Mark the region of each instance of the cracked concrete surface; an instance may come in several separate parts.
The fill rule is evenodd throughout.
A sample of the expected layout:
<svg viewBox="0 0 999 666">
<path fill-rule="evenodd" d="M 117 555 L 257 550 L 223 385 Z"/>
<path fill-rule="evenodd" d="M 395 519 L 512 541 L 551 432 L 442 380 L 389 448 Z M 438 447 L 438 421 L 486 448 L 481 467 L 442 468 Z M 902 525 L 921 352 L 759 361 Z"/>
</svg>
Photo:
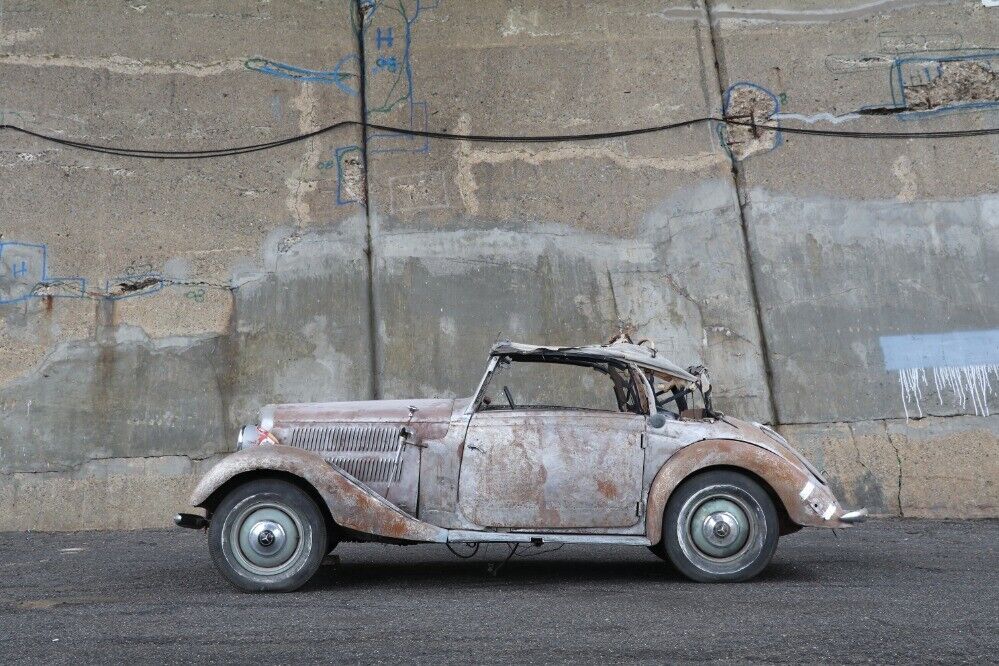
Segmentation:
<svg viewBox="0 0 999 666">
<path fill-rule="evenodd" d="M 905 509 L 903 501 L 903 482 L 904 476 L 902 460 L 898 447 L 892 439 L 887 421 L 884 422 L 885 430 L 885 435 L 895 454 L 898 466 L 898 470 L 897 501 L 899 509 L 899 515 L 905 518 Z"/>
<path fill-rule="evenodd" d="M 894 420 L 859 421 L 851 423 L 799 424 L 779 426 L 780 431 L 826 475 L 837 495 L 845 506 L 866 506 L 876 515 L 941 518 L 959 514 L 963 517 L 992 517 L 999 498 L 999 419 L 968 416 L 954 416 L 945 418 L 931 417 L 916 421 Z"/>
<path fill-rule="evenodd" d="M 997 417 L 972 417 L 958 404 L 924 401 L 925 418 L 905 421 L 897 371 L 887 371 L 880 338 L 999 329 L 994 289 L 999 263 L 999 153 L 990 139 L 887 143 L 763 135 L 738 142 L 736 174 L 717 128 L 703 126 L 603 142 L 531 145 L 420 141 L 347 129 L 264 153 L 188 163 L 89 155 L 6 134 L 0 136 L 0 242 L 44 244 L 46 274 L 20 292 L 8 283 L 17 266 L 0 261 L 0 293 L 27 296 L 0 309 L 0 529 L 163 526 L 207 463 L 231 448 L 237 427 L 269 401 L 465 395 L 479 378 L 485 349 L 499 334 L 558 344 L 602 340 L 623 320 L 679 363 L 704 363 L 712 369 L 717 404 L 727 412 L 773 422 L 826 472 L 844 502 L 890 516 L 997 516 Z M 642 1 L 508 7 L 502 3 L 401 3 L 410 23 L 377 11 L 365 36 L 367 99 L 334 71 L 356 72 L 358 45 L 346 6 L 212 1 L 201 9 L 173 0 L 136 7 L 102 1 L 74 7 L 74 21 L 53 6 L 5 3 L 0 18 L 0 120 L 95 143 L 200 148 L 275 140 L 368 112 L 373 122 L 452 131 L 546 134 L 654 125 L 721 113 L 726 94 L 760 121 L 781 103 L 782 121 L 897 131 L 985 127 L 994 120 L 994 76 L 977 64 L 998 48 L 999 14 L 970 2 L 697 2 L 675 7 Z M 915 116 L 854 114 L 857 109 L 889 107 L 904 83 Z M 929 62 L 943 51 L 960 60 L 941 62 L 937 77 L 909 65 L 903 82 L 891 78 L 897 62 Z"/>
</svg>

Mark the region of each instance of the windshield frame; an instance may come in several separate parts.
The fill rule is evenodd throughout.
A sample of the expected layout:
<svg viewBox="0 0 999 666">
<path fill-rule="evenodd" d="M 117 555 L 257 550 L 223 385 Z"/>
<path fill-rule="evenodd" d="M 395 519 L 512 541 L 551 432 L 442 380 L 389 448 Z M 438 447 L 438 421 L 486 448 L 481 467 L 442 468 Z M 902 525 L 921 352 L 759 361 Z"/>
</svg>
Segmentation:
<svg viewBox="0 0 999 666">
<path fill-rule="evenodd" d="M 637 384 L 637 378 L 643 374 L 634 365 L 617 359 L 587 355 L 575 355 L 562 353 L 554 354 L 542 352 L 518 354 L 492 354 L 486 372 L 467 413 L 472 414 L 486 412 L 499 413 L 505 408 L 483 409 L 482 403 L 493 377 L 508 358 L 510 363 L 518 362 L 529 363 L 545 363 L 588 367 L 599 372 L 603 372 L 598 366 L 604 365 L 613 366 L 626 374 L 637 410 L 621 409 L 620 399 L 617 411 L 601 409 L 552 405 L 518 405 L 516 410 L 507 408 L 504 411 L 545 411 L 576 411 L 592 413 L 617 414 L 627 414 L 641 416 L 648 416 L 650 407 L 645 386 Z"/>
</svg>

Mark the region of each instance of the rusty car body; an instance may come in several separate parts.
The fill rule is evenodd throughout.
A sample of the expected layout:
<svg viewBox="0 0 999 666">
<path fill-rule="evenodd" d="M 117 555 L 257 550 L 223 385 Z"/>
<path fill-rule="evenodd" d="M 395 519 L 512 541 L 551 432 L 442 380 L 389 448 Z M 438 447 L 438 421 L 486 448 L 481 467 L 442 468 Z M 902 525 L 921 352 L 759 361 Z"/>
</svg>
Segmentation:
<svg viewBox="0 0 999 666">
<path fill-rule="evenodd" d="M 485 373 L 473 396 L 463 399 L 392 400 L 270 405 L 262 409 L 260 421 L 240 430 L 236 451 L 214 466 L 198 484 L 189 501 L 206 515 L 180 514 L 174 519 L 184 527 L 207 527 L 212 557 L 227 580 L 245 590 L 290 590 L 304 584 L 338 543 L 346 540 L 396 543 L 478 544 L 488 542 L 533 545 L 552 543 L 619 544 L 645 546 L 696 581 L 744 581 L 767 566 L 780 536 L 804 527 L 842 528 L 862 520 L 867 511 L 841 508 L 822 475 L 771 428 L 714 411 L 708 375 L 702 367 L 680 368 L 650 347 L 625 338 L 601 345 L 557 347 L 499 342 L 491 348 Z"/>
</svg>

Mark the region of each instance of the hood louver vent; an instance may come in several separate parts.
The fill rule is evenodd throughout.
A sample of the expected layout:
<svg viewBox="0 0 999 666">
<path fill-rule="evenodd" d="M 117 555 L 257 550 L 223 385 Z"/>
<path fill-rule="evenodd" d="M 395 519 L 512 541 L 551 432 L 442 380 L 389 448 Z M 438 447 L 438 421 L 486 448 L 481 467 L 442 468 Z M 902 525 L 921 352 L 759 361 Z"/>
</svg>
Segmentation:
<svg viewBox="0 0 999 666">
<path fill-rule="evenodd" d="M 332 426 L 294 428 L 290 442 L 292 446 L 320 454 L 323 458 L 343 469 L 360 481 L 371 484 L 389 483 L 395 466 L 395 460 L 403 430 L 400 426 L 350 425 L 330 425 Z M 401 472 L 399 467 L 396 481 Z"/>
</svg>

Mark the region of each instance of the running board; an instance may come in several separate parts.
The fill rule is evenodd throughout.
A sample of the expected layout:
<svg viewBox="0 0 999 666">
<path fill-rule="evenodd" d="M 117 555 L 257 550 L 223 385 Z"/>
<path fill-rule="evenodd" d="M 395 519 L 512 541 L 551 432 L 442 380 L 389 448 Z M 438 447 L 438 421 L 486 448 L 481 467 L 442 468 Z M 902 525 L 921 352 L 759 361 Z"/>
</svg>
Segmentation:
<svg viewBox="0 0 999 666">
<path fill-rule="evenodd" d="M 546 543 L 591 544 L 645 546 L 650 546 L 650 540 L 645 536 L 598 534 L 567 534 L 508 532 L 486 532 L 470 530 L 447 530 L 447 542 L 452 543 L 458 542 L 471 543 L 497 542 L 510 543 L 534 543 L 538 545 Z"/>
</svg>

